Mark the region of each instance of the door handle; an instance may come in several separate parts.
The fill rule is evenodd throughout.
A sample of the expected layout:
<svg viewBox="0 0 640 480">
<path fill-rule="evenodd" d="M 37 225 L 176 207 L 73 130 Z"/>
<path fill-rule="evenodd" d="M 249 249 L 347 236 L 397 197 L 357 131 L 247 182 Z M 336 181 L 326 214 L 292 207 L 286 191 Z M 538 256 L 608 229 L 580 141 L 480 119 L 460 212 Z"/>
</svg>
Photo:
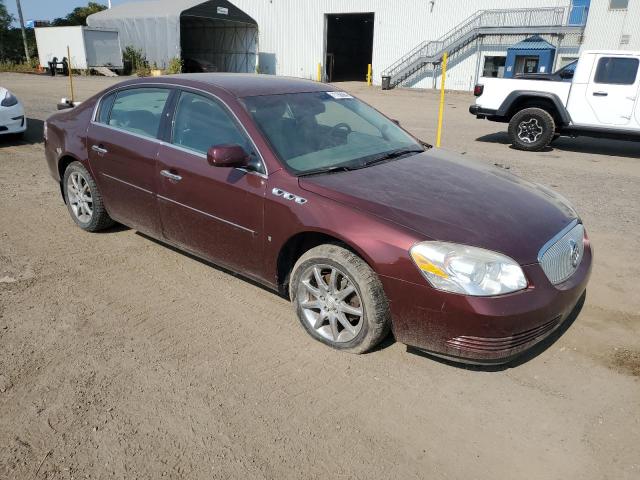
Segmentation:
<svg viewBox="0 0 640 480">
<path fill-rule="evenodd" d="M 94 145 L 91 147 L 93 151 L 94 151 L 101 155 L 108 153 L 108 150 L 98 145 Z"/>
<path fill-rule="evenodd" d="M 182 180 L 182 176 L 175 174 L 174 174 L 167 170 L 163 170 L 159 173 L 163 176 L 173 181 L 177 181 L 175 182 Z"/>
<path fill-rule="evenodd" d="M 600 97 L 608 96 L 608 94 L 607 92 L 597 91 L 598 92 L 593 92 L 593 96 L 602 96 Z"/>
</svg>

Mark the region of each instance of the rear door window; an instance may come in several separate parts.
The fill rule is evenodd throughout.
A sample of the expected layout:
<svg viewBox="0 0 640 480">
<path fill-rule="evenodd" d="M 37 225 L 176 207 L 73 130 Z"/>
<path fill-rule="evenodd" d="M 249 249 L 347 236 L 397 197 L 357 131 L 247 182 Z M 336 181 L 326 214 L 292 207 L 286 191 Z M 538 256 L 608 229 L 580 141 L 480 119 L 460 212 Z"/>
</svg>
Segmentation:
<svg viewBox="0 0 640 480">
<path fill-rule="evenodd" d="M 103 97 L 100 103 L 98 113 L 96 120 L 99 123 L 108 124 L 109 117 L 116 95 L 115 93 L 112 93 L 104 97 Z"/>
<path fill-rule="evenodd" d="M 108 125 L 140 135 L 155 138 L 157 137 L 161 120 L 162 114 L 170 92 L 168 89 L 160 88 L 135 88 L 118 92 L 109 116 Z"/>
<path fill-rule="evenodd" d="M 605 84 L 634 85 L 638 70 L 639 60 L 635 58 L 613 57 L 603 57 L 599 59 L 595 76 L 595 83 Z"/>
</svg>

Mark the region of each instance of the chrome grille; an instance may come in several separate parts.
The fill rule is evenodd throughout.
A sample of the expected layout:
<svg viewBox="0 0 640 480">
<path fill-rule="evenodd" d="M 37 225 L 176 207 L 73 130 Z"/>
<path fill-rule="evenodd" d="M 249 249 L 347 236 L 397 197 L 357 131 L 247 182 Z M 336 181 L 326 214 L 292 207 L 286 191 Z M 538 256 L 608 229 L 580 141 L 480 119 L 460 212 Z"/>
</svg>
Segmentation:
<svg viewBox="0 0 640 480">
<path fill-rule="evenodd" d="M 556 285 L 563 282 L 572 276 L 579 266 L 583 256 L 584 250 L 584 228 L 582 224 L 577 224 L 574 222 L 562 231 L 542 248 L 538 257 L 540 263 L 544 272 L 552 284 Z"/>
</svg>

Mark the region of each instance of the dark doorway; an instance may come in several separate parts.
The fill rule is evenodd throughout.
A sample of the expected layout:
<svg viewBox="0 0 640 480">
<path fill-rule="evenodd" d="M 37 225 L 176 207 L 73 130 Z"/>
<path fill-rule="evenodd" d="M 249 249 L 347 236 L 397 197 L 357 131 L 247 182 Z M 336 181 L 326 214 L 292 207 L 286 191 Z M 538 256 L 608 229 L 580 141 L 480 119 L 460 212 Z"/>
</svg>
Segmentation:
<svg viewBox="0 0 640 480">
<path fill-rule="evenodd" d="M 356 80 L 365 81 L 368 66 L 372 61 L 374 26 L 374 13 L 364 13 L 362 14 L 327 14 L 325 74 L 328 81 L 349 81 Z"/>
</svg>

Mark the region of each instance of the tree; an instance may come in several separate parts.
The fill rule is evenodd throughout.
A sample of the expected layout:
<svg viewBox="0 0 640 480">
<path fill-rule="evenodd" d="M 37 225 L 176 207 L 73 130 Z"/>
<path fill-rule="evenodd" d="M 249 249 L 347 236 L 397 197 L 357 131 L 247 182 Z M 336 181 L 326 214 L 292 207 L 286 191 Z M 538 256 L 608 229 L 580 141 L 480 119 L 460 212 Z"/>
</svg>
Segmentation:
<svg viewBox="0 0 640 480">
<path fill-rule="evenodd" d="M 0 0 L 0 60 L 4 59 L 6 56 L 7 45 L 8 39 L 7 39 L 11 25 L 13 21 L 13 16 L 9 14 L 4 3 L 4 0 Z"/>
<path fill-rule="evenodd" d="M 108 7 L 104 5 L 96 2 L 89 2 L 86 7 L 77 7 L 70 13 L 63 18 L 57 18 L 52 21 L 52 26 L 72 26 L 79 25 L 86 26 L 86 18 L 90 15 L 104 10 Z"/>
<path fill-rule="evenodd" d="M 4 0 L 0 0 L 0 34 L 6 32 L 10 27 L 13 21 L 13 15 L 9 14 L 4 4 Z"/>
</svg>

